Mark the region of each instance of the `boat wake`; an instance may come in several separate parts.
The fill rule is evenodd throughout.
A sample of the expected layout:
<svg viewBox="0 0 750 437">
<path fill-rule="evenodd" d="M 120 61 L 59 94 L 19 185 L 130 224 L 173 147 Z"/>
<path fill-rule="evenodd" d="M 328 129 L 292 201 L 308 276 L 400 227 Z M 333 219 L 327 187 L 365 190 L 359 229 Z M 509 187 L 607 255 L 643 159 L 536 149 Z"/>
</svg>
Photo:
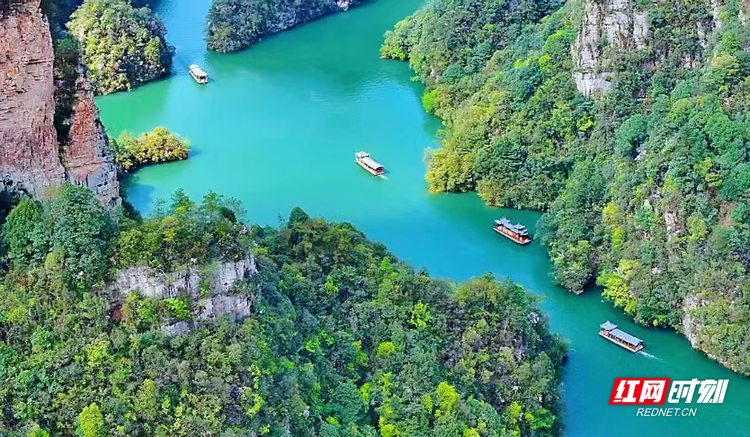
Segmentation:
<svg viewBox="0 0 750 437">
<path fill-rule="evenodd" d="M 382 174 L 377 177 L 379 177 L 383 179 L 387 179 L 386 180 L 388 179 L 387 176 L 386 176 Z"/>
<path fill-rule="evenodd" d="M 648 358 L 659 360 L 660 359 L 653 355 L 643 351 L 640 351 L 639 354 L 646 356 Z"/>
</svg>

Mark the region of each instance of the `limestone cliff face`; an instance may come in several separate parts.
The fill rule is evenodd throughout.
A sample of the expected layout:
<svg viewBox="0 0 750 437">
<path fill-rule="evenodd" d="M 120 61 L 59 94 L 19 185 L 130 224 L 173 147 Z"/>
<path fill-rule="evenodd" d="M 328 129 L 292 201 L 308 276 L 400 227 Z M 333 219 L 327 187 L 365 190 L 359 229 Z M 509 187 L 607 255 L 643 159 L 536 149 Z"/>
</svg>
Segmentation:
<svg viewBox="0 0 750 437">
<path fill-rule="evenodd" d="M 670 3 L 666 0 L 656 0 L 649 6 L 638 6 L 634 0 L 587 0 L 579 33 L 571 49 L 574 67 L 573 77 L 579 91 L 586 96 L 608 92 L 612 86 L 612 79 L 617 69 L 616 63 L 625 54 L 652 46 L 652 31 L 647 8 L 670 8 Z M 696 14 L 695 22 L 673 22 L 677 26 L 682 26 L 682 35 L 696 44 L 697 50 L 681 52 L 680 65 L 684 68 L 694 68 L 700 65 L 714 31 L 721 26 L 720 13 L 724 5 L 724 0 L 704 0 L 706 17 Z M 750 7 L 750 0 L 741 0 L 740 17 L 744 22 Z M 666 56 L 671 55 L 668 48 L 663 54 L 653 47 L 655 60 L 652 64 L 662 62 Z M 656 65 L 643 65 L 648 69 Z M 671 5 L 680 9 L 681 5 Z"/>
<path fill-rule="evenodd" d="M 196 302 L 196 309 L 194 313 L 198 320 L 209 320 L 216 319 L 223 316 L 227 316 L 236 321 L 240 321 L 248 317 L 252 314 L 252 306 L 256 297 L 243 294 L 235 295 L 224 295 L 201 299 Z M 162 332 L 168 337 L 189 334 L 196 326 L 196 322 L 179 321 L 174 323 L 166 325 L 162 327 Z"/>
<path fill-rule="evenodd" d="M 190 266 L 171 272 L 161 272 L 146 266 L 135 266 L 117 271 L 115 280 L 106 286 L 104 292 L 117 301 L 133 291 L 149 298 L 173 298 L 183 296 L 190 296 L 195 302 L 195 316 L 202 320 L 209 320 L 228 315 L 235 320 L 244 319 L 251 314 L 254 297 L 249 295 L 240 293 L 232 295 L 227 295 L 235 284 L 257 273 L 255 259 L 251 256 L 243 260 L 223 262 L 208 269 L 197 266 Z M 182 321 L 162 327 L 166 336 L 182 335 L 191 331 L 196 324 Z M 208 285 L 210 290 L 200 290 L 203 284 Z M 210 296 L 202 297 L 208 291 Z"/>
<path fill-rule="evenodd" d="M 602 1 L 591 1 L 587 3 L 581 29 L 575 42 L 572 46 L 572 53 L 574 65 L 573 77 L 580 92 L 587 96 L 600 92 L 607 92 L 612 88 L 611 79 L 614 73 L 608 54 L 642 48 L 646 45 L 648 34 L 648 21 L 646 12 L 635 10 L 630 0 L 606 0 Z"/>
<path fill-rule="evenodd" d="M 267 34 L 276 33 L 306 22 L 317 19 L 326 14 L 348 11 L 350 7 L 357 5 L 362 0 L 336 0 L 330 2 L 330 6 L 326 9 L 322 9 L 319 13 L 311 14 L 299 7 L 300 2 L 279 2 L 276 11 L 276 15 L 269 23 Z"/>
<path fill-rule="evenodd" d="M 257 272 L 254 258 L 250 257 L 239 261 L 221 263 L 209 272 L 204 272 L 197 266 L 190 266 L 174 272 L 161 272 L 145 266 L 134 266 L 117 272 L 114 282 L 108 285 L 105 291 L 115 298 L 120 298 L 126 295 L 131 291 L 136 291 L 144 296 L 152 298 L 174 298 L 180 296 L 187 295 L 195 297 L 201 295 L 201 284 L 205 276 L 212 292 L 219 295 L 228 293 L 234 284 L 243 279 L 247 278 Z"/>
<path fill-rule="evenodd" d="M 112 205 L 119 204 L 119 184 L 117 178 L 117 170 L 113 154 L 111 152 L 108 138 L 99 119 L 99 114 L 94 102 L 94 96 L 92 88 L 86 79 L 81 66 L 76 84 L 76 100 L 73 114 L 70 124 L 70 131 L 68 141 L 63 146 L 61 155 L 67 178 L 73 183 L 91 188 L 99 200 L 106 205 Z"/>
<path fill-rule="evenodd" d="M 707 350 L 703 346 L 700 338 L 700 334 L 703 327 L 693 313 L 701 304 L 700 299 L 693 294 L 689 294 L 683 301 L 683 311 L 682 326 L 683 332 L 690 342 L 693 348 L 698 349 Z"/>
<path fill-rule="evenodd" d="M 741 20 L 743 24 L 747 24 L 748 18 L 750 14 L 750 0 L 741 0 L 740 5 L 740 20 Z"/>
<path fill-rule="evenodd" d="M 705 330 L 705 326 L 701 322 L 701 317 L 694 314 L 709 303 L 694 293 L 686 295 L 683 304 L 682 329 L 683 333 L 690 343 L 693 348 L 704 352 L 710 358 L 719 362 L 724 366 L 737 372 L 741 371 L 735 365 L 728 360 L 711 353 L 711 343 L 716 340 L 713 335 Z"/>
<path fill-rule="evenodd" d="M 93 101 L 93 96 L 81 70 L 76 85 L 77 97 L 71 122 L 71 134 L 66 144 L 60 146 L 54 124 L 55 108 L 53 71 L 54 55 L 49 23 L 40 10 L 40 0 L 24 0 L 18 3 L 17 9 L 0 18 L 0 116 L 0 188 L 22 191 L 43 196 L 46 188 L 57 186 L 68 180 L 80 185 L 91 187 L 105 206 L 119 204 L 119 188 L 112 156 Z"/>
<path fill-rule="evenodd" d="M 39 9 L 40 0 L 26 2 L 19 10 L 0 18 L 0 96 L 0 177 L 5 187 L 24 190 L 34 193 L 41 193 L 44 187 L 59 185 L 65 180 L 65 173 L 60 161 L 56 132 L 53 124 L 55 107 L 54 100 L 53 63 L 54 59 L 51 34 L 47 20 Z"/>
</svg>

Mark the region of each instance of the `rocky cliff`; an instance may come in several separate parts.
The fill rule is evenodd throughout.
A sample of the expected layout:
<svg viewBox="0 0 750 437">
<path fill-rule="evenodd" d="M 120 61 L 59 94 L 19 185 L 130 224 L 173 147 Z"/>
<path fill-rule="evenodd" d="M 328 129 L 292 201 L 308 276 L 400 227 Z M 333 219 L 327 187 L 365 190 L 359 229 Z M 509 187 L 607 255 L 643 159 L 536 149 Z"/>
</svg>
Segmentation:
<svg viewBox="0 0 750 437">
<path fill-rule="evenodd" d="M 196 266 L 189 266 L 174 272 L 160 272 L 146 266 L 134 266 L 117 272 L 114 281 L 106 287 L 106 292 L 116 298 L 126 295 L 131 291 L 138 291 L 141 295 L 152 298 L 172 298 L 187 295 L 195 297 L 201 295 L 201 284 L 207 284 L 211 292 L 218 295 L 226 294 L 240 280 L 245 279 L 257 272 L 254 258 L 249 258 L 233 262 L 223 262 L 206 271 Z"/>
<path fill-rule="evenodd" d="M 588 97 L 597 92 L 608 92 L 611 87 L 611 79 L 614 73 L 608 53 L 629 51 L 645 47 L 648 31 L 648 19 L 645 11 L 635 10 L 630 0 L 607 0 L 603 2 L 594 1 L 587 3 L 581 29 L 575 42 L 572 46 L 572 53 L 574 65 L 573 77 L 579 91 Z"/>
<path fill-rule="evenodd" d="M 631 0 L 588 0 L 586 4 L 579 33 L 571 49 L 574 64 L 573 77 L 579 91 L 588 97 L 596 93 L 607 93 L 611 88 L 613 75 L 619 70 L 633 70 L 638 60 L 633 54 L 642 49 L 653 53 L 655 57 L 643 56 L 650 59 L 644 67 L 655 68 L 654 58 L 657 64 L 675 53 L 669 51 L 674 48 L 671 44 L 667 50 L 658 46 L 654 47 L 652 37 L 655 30 L 670 34 L 670 29 L 681 28 L 680 35 L 688 40 L 684 47 L 694 47 L 680 54 L 680 64 L 687 68 L 694 68 L 698 66 L 709 44 L 712 33 L 721 26 L 720 13 L 724 0 L 704 0 L 704 5 L 678 5 L 661 0 L 655 1 L 647 7 Z M 666 14 L 654 16 L 661 21 L 654 26 L 648 12 L 660 9 L 669 12 L 676 7 L 685 10 L 696 10 L 693 19 L 683 22 L 678 20 L 670 21 L 663 21 Z M 744 20 L 746 16 L 750 0 L 742 0 L 739 16 Z"/>
<path fill-rule="evenodd" d="M 119 300 L 134 291 L 147 298 L 172 298 L 188 296 L 195 301 L 195 315 L 197 319 L 206 320 L 228 315 L 235 320 L 244 319 L 251 314 L 254 297 L 242 293 L 227 295 L 240 280 L 248 279 L 258 271 L 253 256 L 241 260 L 224 262 L 205 268 L 190 266 L 171 272 L 160 272 L 146 266 L 133 266 L 116 272 L 115 280 L 106 287 L 104 291 L 115 300 Z M 167 336 L 182 335 L 190 332 L 195 326 L 195 322 L 180 321 L 163 327 L 163 331 Z"/>
<path fill-rule="evenodd" d="M 65 173 L 59 158 L 59 150 L 54 123 L 54 116 L 53 47 L 48 22 L 39 9 L 40 0 L 33 0 L 0 19 L 0 117 L 0 178 L 6 187 L 16 187 L 35 193 L 40 193 L 44 187 L 58 185 L 64 181 Z"/>
<path fill-rule="evenodd" d="M 91 188 L 99 200 L 105 204 L 119 203 L 119 186 L 114 156 L 111 151 L 107 136 L 99 119 L 99 114 L 94 102 L 93 90 L 85 77 L 82 66 L 78 70 L 78 77 L 76 81 L 76 97 L 73 114 L 70 123 L 69 138 L 62 147 L 61 159 L 66 171 L 67 179 L 76 184 Z"/>
<path fill-rule="evenodd" d="M 119 204 L 119 189 L 111 153 L 93 101 L 93 96 L 81 71 L 78 79 L 76 100 L 71 123 L 71 135 L 65 144 L 60 144 L 54 125 L 55 107 L 55 83 L 53 78 L 54 56 L 52 39 L 48 21 L 40 9 L 40 0 L 24 0 L 0 18 L 0 131 L 0 181 L 2 188 L 23 191 L 42 196 L 46 188 L 57 186 L 68 180 L 77 184 L 91 187 L 105 205 Z"/>
</svg>

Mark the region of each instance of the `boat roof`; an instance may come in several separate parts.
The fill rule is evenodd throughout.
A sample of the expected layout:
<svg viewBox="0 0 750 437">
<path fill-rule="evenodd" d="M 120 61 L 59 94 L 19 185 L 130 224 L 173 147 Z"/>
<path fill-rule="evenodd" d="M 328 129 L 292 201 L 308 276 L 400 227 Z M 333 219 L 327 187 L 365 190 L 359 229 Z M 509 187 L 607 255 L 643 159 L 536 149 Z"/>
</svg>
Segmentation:
<svg viewBox="0 0 750 437">
<path fill-rule="evenodd" d="M 367 157 L 361 158 L 360 159 L 364 164 L 371 168 L 376 170 L 379 169 L 383 168 L 383 166 L 368 156 Z"/>
<path fill-rule="evenodd" d="M 636 347 L 644 341 L 639 338 L 631 335 L 619 328 L 616 328 L 608 332 L 623 341 Z"/>
<path fill-rule="evenodd" d="M 601 324 L 600 327 L 601 328 L 605 330 L 610 331 L 617 328 L 617 325 L 614 324 L 609 321 L 605 321 L 607 322 Z"/>
<path fill-rule="evenodd" d="M 189 69 L 196 73 L 205 75 L 206 74 L 198 65 L 194 64 L 193 64 L 189 66 Z"/>
<path fill-rule="evenodd" d="M 507 218 L 504 217 L 500 219 L 495 221 L 496 224 L 503 226 L 520 235 L 527 235 L 528 233 L 527 228 L 523 225 L 519 223 L 515 224 L 511 223 Z"/>
<path fill-rule="evenodd" d="M 618 328 L 616 328 L 610 331 L 609 331 L 611 335 L 633 346 L 637 346 L 642 343 L 642 340 L 623 331 Z"/>
<path fill-rule="evenodd" d="M 367 166 L 375 170 L 384 168 L 382 165 L 370 157 L 369 153 L 362 151 L 355 153 L 355 157 Z"/>
</svg>

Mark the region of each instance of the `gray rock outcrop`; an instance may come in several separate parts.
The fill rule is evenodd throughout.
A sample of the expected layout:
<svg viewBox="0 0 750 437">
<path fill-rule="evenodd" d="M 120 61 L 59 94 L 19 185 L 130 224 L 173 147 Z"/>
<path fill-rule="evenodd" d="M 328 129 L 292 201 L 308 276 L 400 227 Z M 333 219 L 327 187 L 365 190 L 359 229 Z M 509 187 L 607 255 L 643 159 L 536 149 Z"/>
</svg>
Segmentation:
<svg viewBox="0 0 750 437">
<path fill-rule="evenodd" d="M 152 298 L 172 298 L 184 295 L 199 296 L 203 278 L 206 274 L 200 266 L 189 266 L 173 272 L 161 272 L 146 266 L 134 266 L 129 268 L 117 271 L 114 281 L 106 287 L 106 291 L 111 295 L 118 297 L 126 296 L 130 291 L 137 291 L 144 296 Z M 248 278 L 257 271 L 254 258 L 250 257 L 242 260 L 220 263 L 207 274 L 212 294 L 226 294 L 234 285 L 239 280 Z"/>
<path fill-rule="evenodd" d="M 579 91 L 587 97 L 599 92 L 606 93 L 612 88 L 611 78 L 614 74 L 608 54 L 623 51 L 640 49 L 646 46 L 649 31 L 648 26 L 648 18 L 646 12 L 635 10 L 630 0 L 606 0 L 602 2 L 591 1 L 587 3 L 581 29 L 575 42 L 571 47 L 574 66 L 573 78 Z"/>
<path fill-rule="evenodd" d="M 202 309 L 198 313 L 198 319 L 213 319 L 225 315 L 229 315 L 235 320 L 241 320 L 251 315 L 252 301 L 248 295 L 231 295 L 233 296 L 222 295 L 204 299 L 201 299 L 198 303 L 198 307 Z"/>
</svg>

